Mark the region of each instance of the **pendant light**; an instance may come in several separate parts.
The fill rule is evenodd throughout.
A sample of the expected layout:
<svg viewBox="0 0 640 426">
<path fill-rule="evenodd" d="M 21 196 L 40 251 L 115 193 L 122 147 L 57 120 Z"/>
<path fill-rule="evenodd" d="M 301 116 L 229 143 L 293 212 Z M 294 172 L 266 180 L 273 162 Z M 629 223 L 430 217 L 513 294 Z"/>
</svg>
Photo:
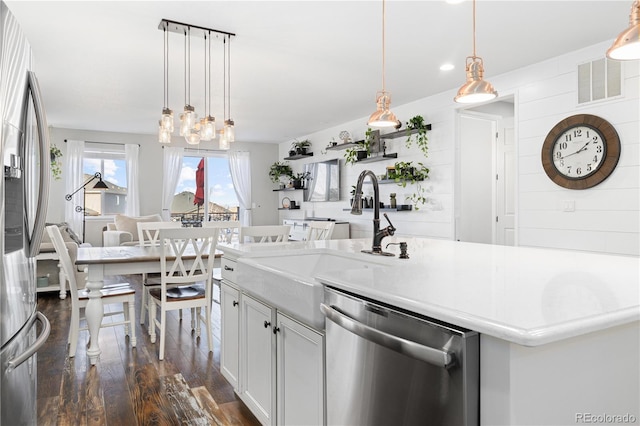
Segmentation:
<svg viewBox="0 0 640 426">
<path fill-rule="evenodd" d="M 367 124 L 372 127 L 384 128 L 387 127 L 395 127 L 398 125 L 399 121 L 393 112 L 390 111 L 390 104 L 391 100 L 390 95 L 386 90 L 385 85 L 385 22 L 386 18 L 385 9 L 385 0 L 383 0 L 382 3 L 382 91 L 378 92 L 376 96 L 377 109 L 370 117 Z"/>
<path fill-rule="evenodd" d="M 206 117 L 201 120 L 200 127 L 201 139 L 205 141 L 209 141 L 216 138 L 215 119 L 211 114 L 211 33 L 208 31 L 209 39 L 208 49 L 207 46 L 207 34 L 205 34 L 205 115 Z M 207 90 L 207 83 L 208 85 L 208 93 Z M 208 64 L 208 70 L 206 69 Z"/>
<path fill-rule="evenodd" d="M 230 147 L 229 141 L 226 138 L 225 134 L 224 129 L 221 129 L 220 132 L 219 149 L 224 150 L 228 150 Z"/>
<path fill-rule="evenodd" d="M 195 144 L 199 143 L 199 135 L 194 135 L 195 126 L 197 122 L 197 115 L 194 107 L 190 105 L 190 33 L 191 29 L 189 26 L 185 34 L 185 102 L 184 113 L 180 115 L 181 124 L 180 131 L 180 135 L 185 137 L 185 140 L 190 144 Z"/>
<path fill-rule="evenodd" d="M 226 141 L 230 143 L 235 141 L 235 136 L 234 121 L 230 117 L 230 86 L 231 88 L 230 79 L 230 37 L 227 37 L 224 42 L 225 47 L 226 45 L 225 65 L 225 69 L 227 73 L 226 83 L 228 86 L 226 89 L 226 94 L 228 97 L 228 115 L 225 117 L 229 117 L 224 121 L 224 134 Z M 228 44 L 226 43 L 228 38 Z"/>
<path fill-rule="evenodd" d="M 165 26 L 163 30 L 163 72 L 164 76 L 163 87 L 163 98 L 164 106 L 162 110 L 162 115 L 159 121 L 159 143 L 171 143 L 171 135 L 174 129 L 173 111 L 168 108 L 168 33 Z"/>
<path fill-rule="evenodd" d="M 466 71 L 467 81 L 459 90 L 453 101 L 460 103 L 475 103 L 487 101 L 496 98 L 498 94 L 493 85 L 483 79 L 484 71 L 483 60 L 476 55 L 476 0 L 473 0 L 473 56 L 466 57 Z"/>
<path fill-rule="evenodd" d="M 632 3 L 629 20 L 629 27 L 620 33 L 612 45 L 607 51 L 606 55 L 609 59 L 620 60 L 635 60 L 640 59 L 640 0 L 636 0 Z"/>
</svg>

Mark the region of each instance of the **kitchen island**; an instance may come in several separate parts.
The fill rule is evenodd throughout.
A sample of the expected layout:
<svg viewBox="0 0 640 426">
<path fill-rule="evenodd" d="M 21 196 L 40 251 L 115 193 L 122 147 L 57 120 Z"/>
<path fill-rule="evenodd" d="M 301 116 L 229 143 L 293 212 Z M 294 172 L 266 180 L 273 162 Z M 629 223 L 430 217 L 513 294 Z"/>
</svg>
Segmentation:
<svg viewBox="0 0 640 426">
<path fill-rule="evenodd" d="M 580 424 L 602 419 L 602 423 L 626 419 L 629 424 L 639 423 L 640 377 L 639 363 L 640 355 L 640 263 L 639 258 L 536 248 L 496 246 L 417 238 L 403 240 L 408 242 L 410 259 L 387 259 L 358 253 L 370 247 L 370 240 L 343 240 L 259 245 L 236 245 L 220 248 L 229 256 L 238 259 L 238 272 L 242 271 L 244 258 L 267 256 L 287 257 L 304 252 L 348 253 L 381 264 L 373 268 L 345 269 L 315 273 L 314 278 L 318 283 L 335 287 L 377 301 L 481 333 L 480 374 L 480 424 Z M 400 242 L 398 238 L 387 238 L 383 243 Z"/>
</svg>

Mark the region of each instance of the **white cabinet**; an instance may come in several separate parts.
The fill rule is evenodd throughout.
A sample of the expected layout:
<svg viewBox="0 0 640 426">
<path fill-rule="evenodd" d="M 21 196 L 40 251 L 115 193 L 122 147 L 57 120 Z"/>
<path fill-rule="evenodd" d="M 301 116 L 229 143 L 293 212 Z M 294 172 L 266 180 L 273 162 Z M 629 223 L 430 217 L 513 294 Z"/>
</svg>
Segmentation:
<svg viewBox="0 0 640 426">
<path fill-rule="evenodd" d="M 275 382 L 274 378 L 276 349 L 275 336 L 272 330 L 272 326 L 275 322 L 275 310 L 269 306 L 243 293 L 241 316 L 242 331 L 241 350 L 242 381 L 240 397 L 263 425 L 275 424 L 274 413 Z"/>
<path fill-rule="evenodd" d="M 223 280 L 221 287 L 221 358 L 220 362 L 221 366 L 221 373 L 233 387 L 236 392 L 239 392 L 239 353 L 240 319 L 240 291 Z"/>
<path fill-rule="evenodd" d="M 325 420 L 324 395 L 324 336 L 262 302 L 246 294 L 241 295 L 241 333 L 240 356 L 241 398 L 263 425 L 300 425 L 304 424 L 323 425 Z"/>
<path fill-rule="evenodd" d="M 277 425 L 321 425 L 325 424 L 324 401 L 324 342 L 323 335 L 278 312 L 276 333 L 277 347 Z"/>
</svg>

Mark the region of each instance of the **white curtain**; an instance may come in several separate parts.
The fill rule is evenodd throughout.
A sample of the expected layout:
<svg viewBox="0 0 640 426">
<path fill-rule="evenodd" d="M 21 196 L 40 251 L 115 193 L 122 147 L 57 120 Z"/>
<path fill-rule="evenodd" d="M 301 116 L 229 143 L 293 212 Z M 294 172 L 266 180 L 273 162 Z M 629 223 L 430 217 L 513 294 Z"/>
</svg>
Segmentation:
<svg viewBox="0 0 640 426">
<path fill-rule="evenodd" d="M 235 191 L 239 202 L 242 215 L 239 219 L 242 226 L 251 226 L 252 221 L 251 210 L 252 203 L 251 194 L 251 172 L 250 153 L 246 151 L 234 151 L 229 153 L 229 164 L 230 172 Z"/>
<path fill-rule="evenodd" d="M 182 168 L 182 164 L 184 152 L 184 148 L 180 147 L 164 147 L 163 162 L 162 213 L 163 220 L 167 221 L 171 221 L 171 206 Z"/>
<path fill-rule="evenodd" d="M 139 216 L 140 212 L 139 169 L 138 163 L 139 161 L 139 145 L 135 144 L 125 144 L 125 152 L 127 175 L 127 200 L 125 213 L 129 216 Z"/>
<path fill-rule="evenodd" d="M 67 155 L 64 164 L 64 169 L 63 176 L 65 176 L 65 194 L 71 194 L 78 189 L 84 184 L 83 161 L 83 157 L 85 145 L 84 141 L 67 140 Z M 84 191 L 80 190 L 72 196 L 72 199 L 65 202 L 65 220 L 77 235 L 82 236 L 83 232 L 83 211 L 77 212 L 76 207 L 84 208 Z"/>
</svg>

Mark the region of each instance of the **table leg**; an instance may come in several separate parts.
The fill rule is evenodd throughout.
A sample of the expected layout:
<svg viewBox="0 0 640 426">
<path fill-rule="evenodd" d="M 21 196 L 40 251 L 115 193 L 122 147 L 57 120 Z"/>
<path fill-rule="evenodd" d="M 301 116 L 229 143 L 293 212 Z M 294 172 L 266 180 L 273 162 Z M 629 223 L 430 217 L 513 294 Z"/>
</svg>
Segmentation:
<svg viewBox="0 0 640 426">
<path fill-rule="evenodd" d="M 88 270 L 88 279 L 86 287 L 89 291 L 88 297 L 89 297 L 85 311 L 86 320 L 90 335 L 90 345 L 87 351 L 91 365 L 95 365 L 99 359 L 101 351 L 99 347 L 99 334 L 100 328 L 104 314 L 101 289 L 104 285 L 103 276 L 104 278 L 103 265 L 89 265 Z"/>
</svg>

